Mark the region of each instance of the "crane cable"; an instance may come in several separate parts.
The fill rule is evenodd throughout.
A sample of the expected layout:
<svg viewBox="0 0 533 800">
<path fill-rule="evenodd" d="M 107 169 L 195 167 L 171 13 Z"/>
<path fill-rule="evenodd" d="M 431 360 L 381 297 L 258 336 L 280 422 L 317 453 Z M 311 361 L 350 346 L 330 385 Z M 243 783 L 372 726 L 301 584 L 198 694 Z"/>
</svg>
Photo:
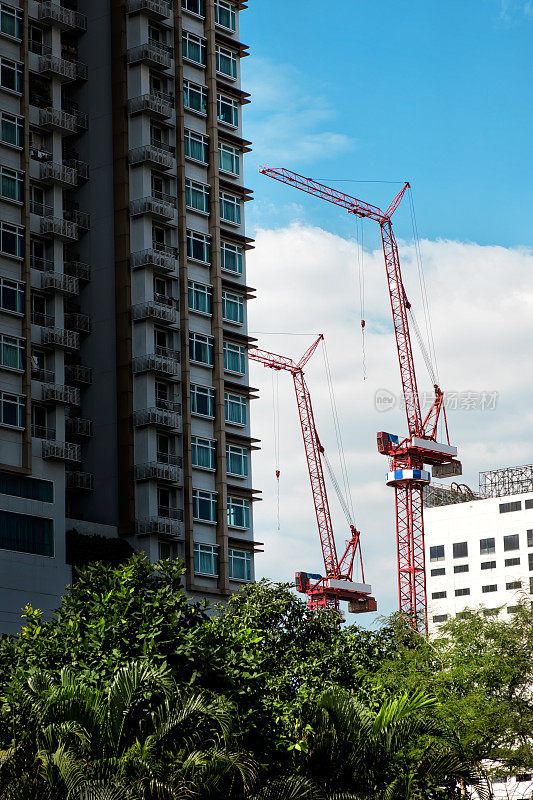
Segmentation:
<svg viewBox="0 0 533 800">
<path fill-rule="evenodd" d="M 362 365 L 363 381 L 367 380 L 365 341 L 365 328 L 366 324 L 365 317 L 365 291 L 364 268 L 364 232 L 362 219 L 356 217 L 359 230 L 357 254 L 358 262 L 359 292 L 360 314 L 361 320 L 362 342 Z"/>
<path fill-rule="evenodd" d="M 321 454 L 326 465 L 328 473 L 347 521 L 350 526 L 354 524 L 352 515 L 345 498 L 342 492 L 332 467 L 330 462 L 324 450 Z"/>
<path fill-rule="evenodd" d="M 277 484 L 277 530 L 280 531 L 280 452 L 280 432 L 279 399 L 279 371 L 272 370 L 272 392 L 273 414 L 274 451 L 275 463 L 275 472 Z"/>
</svg>

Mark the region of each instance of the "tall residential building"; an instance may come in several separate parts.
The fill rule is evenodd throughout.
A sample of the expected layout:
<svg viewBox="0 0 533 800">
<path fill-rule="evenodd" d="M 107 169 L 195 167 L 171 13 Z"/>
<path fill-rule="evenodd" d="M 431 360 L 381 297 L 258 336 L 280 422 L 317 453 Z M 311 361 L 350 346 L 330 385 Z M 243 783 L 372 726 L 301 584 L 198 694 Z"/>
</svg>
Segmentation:
<svg viewBox="0 0 533 800">
<path fill-rule="evenodd" d="M 429 628 L 431 633 L 450 617 L 466 613 L 469 609 L 483 607 L 485 615 L 498 615 L 507 618 L 514 613 L 519 598 L 530 597 L 533 603 L 533 465 L 480 472 L 479 490 L 473 491 L 465 486 L 449 488 L 429 486 L 425 491 L 425 537 Z"/>
<path fill-rule="evenodd" d="M 0 631 L 20 629 L 20 609 L 27 601 L 46 611 L 54 607 L 72 575 L 65 559 L 65 531 L 121 536 L 152 558 L 181 556 L 186 562 L 186 590 L 194 597 L 222 598 L 253 576 L 251 452 L 249 413 L 247 302 L 254 292 L 246 284 L 245 254 L 251 243 L 244 232 L 244 203 L 251 197 L 242 180 L 243 156 L 250 148 L 242 133 L 242 110 L 249 97 L 240 87 L 240 62 L 248 50 L 239 40 L 239 13 L 247 4 L 231 0 L 1 0 L 0 17 Z"/>
</svg>

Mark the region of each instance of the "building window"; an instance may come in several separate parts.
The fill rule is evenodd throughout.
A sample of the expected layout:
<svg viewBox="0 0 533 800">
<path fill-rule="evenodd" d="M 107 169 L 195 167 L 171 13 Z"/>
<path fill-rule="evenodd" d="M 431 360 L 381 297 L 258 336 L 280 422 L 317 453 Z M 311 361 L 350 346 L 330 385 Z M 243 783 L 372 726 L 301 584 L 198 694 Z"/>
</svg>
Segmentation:
<svg viewBox="0 0 533 800">
<path fill-rule="evenodd" d="M 464 564 L 462 565 L 458 565 L 454 566 L 454 573 L 464 573 L 469 571 L 469 566 L 468 564 Z"/>
<path fill-rule="evenodd" d="M 533 529 L 528 529 L 527 532 L 527 546 L 529 547 L 533 547 Z"/>
<path fill-rule="evenodd" d="M 528 555 L 529 571 L 532 571 L 533 569 L 533 553 L 529 553 Z"/>
<path fill-rule="evenodd" d="M 246 368 L 246 348 L 243 346 L 231 343 L 225 342 L 223 344 L 223 351 L 224 369 L 229 372 L 244 375 Z"/>
<path fill-rule="evenodd" d="M 234 294 L 223 290 L 222 297 L 223 319 L 228 322 L 232 322 L 236 324 L 242 325 L 244 321 L 244 298 L 240 295 Z"/>
<path fill-rule="evenodd" d="M 23 65 L 10 59 L 4 57 L 0 57 L 0 86 L 5 89 L 18 93 L 22 93 L 23 83 Z"/>
<path fill-rule="evenodd" d="M 203 164 L 208 164 L 209 158 L 209 141 L 207 136 L 185 129 L 184 134 L 184 142 L 185 156 Z"/>
<path fill-rule="evenodd" d="M 219 94 L 217 94 L 217 114 L 218 120 L 227 124 L 232 127 L 237 128 L 239 124 L 239 104 L 238 100 Z"/>
<path fill-rule="evenodd" d="M 227 392 L 224 393 L 225 406 L 225 420 L 226 422 L 238 425 L 246 425 L 247 419 L 247 402 L 245 397 Z"/>
<path fill-rule="evenodd" d="M 6 392 L 0 391 L 0 424 L 11 427 L 24 429 L 25 425 L 25 397 L 12 394 Z"/>
<path fill-rule="evenodd" d="M 493 609 L 483 609 L 483 615 L 486 616 L 497 616 L 499 612 L 499 608 L 495 608 Z"/>
<path fill-rule="evenodd" d="M 521 510 L 521 501 L 515 501 L 513 502 L 503 503 L 499 504 L 499 513 L 507 513 L 516 511 Z"/>
<path fill-rule="evenodd" d="M 226 445 L 226 465 L 227 473 L 239 477 L 248 477 L 248 451 L 244 448 L 233 445 Z"/>
<path fill-rule="evenodd" d="M 441 576 L 445 575 L 445 569 L 443 566 L 442 568 L 438 568 L 434 569 L 431 570 L 431 576 L 434 577 Z"/>
<path fill-rule="evenodd" d="M 215 392 L 214 388 L 191 384 L 190 388 L 191 406 L 191 413 L 212 418 L 214 417 L 214 400 Z"/>
<path fill-rule="evenodd" d="M 196 232 L 197 231 L 187 230 L 187 257 L 205 264 L 210 264 L 210 239 L 208 235 Z"/>
<path fill-rule="evenodd" d="M 24 314 L 24 284 L 0 277 L 0 308 L 4 311 L 20 314 Z"/>
<path fill-rule="evenodd" d="M 216 493 L 197 489 L 192 489 L 193 505 L 193 519 L 197 521 L 216 523 Z"/>
<path fill-rule="evenodd" d="M 205 0 L 182 0 L 182 8 L 187 11 L 196 15 L 204 17 L 205 15 Z"/>
<path fill-rule="evenodd" d="M 0 334 L 0 365 L 5 368 L 24 371 L 24 361 L 25 343 L 23 339 L 8 336 L 4 334 Z"/>
<path fill-rule="evenodd" d="M 495 584 L 491 585 L 486 585 L 482 586 L 482 593 L 489 593 L 496 592 L 497 590 L 497 586 L 498 585 Z"/>
<path fill-rule="evenodd" d="M 54 533 L 52 520 L 40 517 L 0 511 L 0 548 L 3 549 L 45 556 L 54 557 Z"/>
<path fill-rule="evenodd" d="M 480 540 L 480 555 L 486 555 L 491 554 L 495 552 L 495 538 L 486 538 Z"/>
<path fill-rule="evenodd" d="M 199 574 L 211 576 L 218 576 L 218 561 L 217 546 L 196 543 L 194 545 L 194 569 L 196 574 Z"/>
<path fill-rule="evenodd" d="M 0 194 L 4 199 L 22 203 L 24 198 L 24 177 L 22 172 L 2 166 L 0 168 Z"/>
<path fill-rule="evenodd" d="M 496 567 L 496 561 L 487 561 L 481 563 L 481 570 L 495 569 Z"/>
<path fill-rule="evenodd" d="M 248 500 L 242 498 L 232 497 L 228 496 L 227 505 L 228 526 L 245 529 L 249 527 L 249 516 L 250 504 Z"/>
<path fill-rule="evenodd" d="M 505 559 L 505 567 L 516 566 L 520 565 L 520 557 L 515 557 L 513 558 Z"/>
<path fill-rule="evenodd" d="M 447 592 L 445 591 L 440 591 L 438 592 L 433 592 L 431 596 L 433 600 L 434 599 L 443 599 L 447 597 Z"/>
<path fill-rule="evenodd" d="M 219 199 L 220 216 L 223 221 L 238 225 L 241 224 L 241 202 L 239 198 L 226 192 L 220 192 Z"/>
<path fill-rule="evenodd" d="M 187 208 L 204 213 L 209 213 L 209 186 L 186 178 L 185 183 L 186 204 Z"/>
<path fill-rule="evenodd" d="M 193 62 L 198 65 L 202 66 L 206 66 L 206 40 L 187 31 L 183 31 L 182 39 L 183 47 L 183 58 Z"/>
<path fill-rule="evenodd" d="M 212 287 L 208 285 L 199 283 L 194 281 L 188 281 L 188 306 L 190 310 L 209 315 L 212 313 Z"/>
<path fill-rule="evenodd" d="M 444 545 L 440 545 L 436 546 L 430 546 L 430 561 L 435 562 L 444 560 L 445 556 L 445 552 Z"/>
<path fill-rule="evenodd" d="M 455 592 L 455 596 L 457 597 L 470 595 L 470 589 L 468 588 L 464 588 L 460 589 L 456 589 Z"/>
<path fill-rule="evenodd" d="M 235 580 L 246 581 L 251 581 L 252 577 L 252 573 L 251 564 L 252 566 L 251 553 L 248 551 L 242 551 L 230 549 L 228 550 L 229 566 L 229 577 Z"/>
<path fill-rule="evenodd" d="M 222 171 L 235 176 L 240 176 L 240 151 L 236 148 L 219 141 L 218 149 L 219 163 L 219 169 Z"/>
<path fill-rule="evenodd" d="M 5 35 L 21 40 L 22 40 L 23 30 L 23 12 L 3 3 L 0 3 L 0 32 Z"/>
<path fill-rule="evenodd" d="M 243 257 L 242 248 L 236 245 L 221 241 L 221 268 L 226 271 L 242 275 L 243 269 Z"/>
<path fill-rule="evenodd" d="M 520 607 L 517 605 L 515 606 L 513 606 L 507 607 L 507 613 L 510 614 L 516 613 L 518 612 Z"/>
<path fill-rule="evenodd" d="M 529 577 L 529 590 L 530 594 L 533 594 L 533 576 Z"/>
<path fill-rule="evenodd" d="M 0 139 L 3 144 L 6 144 L 21 148 L 23 147 L 24 123 L 23 118 L 1 111 L 0 114 Z"/>
<path fill-rule="evenodd" d="M 525 502 L 525 509 L 533 509 L 533 499 L 526 499 Z"/>
<path fill-rule="evenodd" d="M 447 614 L 444 614 L 440 615 L 434 615 L 431 620 L 435 623 L 440 623 L 444 622 L 448 619 L 448 615 Z"/>
<path fill-rule="evenodd" d="M 236 29 L 236 14 L 234 6 L 224 0 L 215 0 L 215 23 L 234 32 Z"/>
<path fill-rule="evenodd" d="M 221 74 L 232 79 L 237 79 L 237 54 L 233 51 L 227 48 L 217 45 L 216 46 L 216 71 Z"/>
<path fill-rule="evenodd" d="M 458 543 L 453 543 L 453 558 L 463 558 L 468 556 L 468 546 L 467 542 L 462 542 Z"/>
<path fill-rule="evenodd" d="M 205 115 L 207 112 L 207 88 L 190 81 L 184 79 L 183 83 L 184 103 L 185 108 Z"/>
<path fill-rule="evenodd" d="M 189 332 L 189 354 L 191 361 L 201 364 L 211 366 L 213 365 L 213 341 L 212 337 L 206 335 L 193 332 Z"/>
<path fill-rule="evenodd" d="M 504 551 L 510 551 L 519 549 L 519 534 L 510 535 L 504 536 Z"/>
<path fill-rule="evenodd" d="M 42 502 L 53 503 L 54 499 L 54 488 L 52 482 L 25 476 L 12 475 L 5 473 L 0 473 L 0 494 L 3 494 Z"/>
<path fill-rule="evenodd" d="M 506 582 L 506 589 L 509 590 L 521 589 L 522 584 L 520 580 L 514 580 L 512 581 Z"/>
<path fill-rule="evenodd" d="M 0 251 L 4 254 L 22 259 L 24 255 L 24 228 L 19 226 L 9 224 L 5 222 L 0 222 Z"/>
<path fill-rule="evenodd" d="M 191 436 L 192 466 L 204 469 L 214 470 L 216 466 L 215 462 L 216 458 L 216 442 L 213 440 L 195 436 Z"/>
<path fill-rule="evenodd" d="M 173 554 L 173 547 L 171 543 L 167 542 L 159 541 L 158 544 L 158 556 L 159 560 L 170 560 L 174 557 Z"/>
</svg>

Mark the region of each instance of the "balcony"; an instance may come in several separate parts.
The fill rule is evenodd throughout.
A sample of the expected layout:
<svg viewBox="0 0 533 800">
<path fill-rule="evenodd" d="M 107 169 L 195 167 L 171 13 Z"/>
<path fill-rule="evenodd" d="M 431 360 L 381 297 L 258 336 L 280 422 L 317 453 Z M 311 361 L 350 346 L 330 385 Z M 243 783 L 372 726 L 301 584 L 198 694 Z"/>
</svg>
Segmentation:
<svg viewBox="0 0 533 800">
<path fill-rule="evenodd" d="M 149 66 L 161 69 L 171 69 L 173 58 L 173 48 L 164 45 L 156 42 L 150 41 L 127 50 L 127 56 L 128 64 L 133 65 L 139 63 L 144 63 Z"/>
<path fill-rule="evenodd" d="M 151 426 L 181 432 L 182 424 L 181 408 L 180 404 L 174 403 L 174 410 L 170 410 L 154 407 L 136 411 L 134 413 L 134 425 L 137 427 Z"/>
<path fill-rule="evenodd" d="M 172 378 L 180 379 L 181 375 L 180 352 L 166 348 L 157 348 L 158 352 L 135 357 L 133 360 L 133 370 L 134 374 L 139 374 L 145 372 L 152 372 Z"/>
<path fill-rule="evenodd" d="M 135 466 L 135 476 L 136 480 L 156 480 L 169 483 L 183 485 L 183 478 L 182 459 L 176 456 L 171 456 L 165 455 L 167 461 L 165 462 L 159 460 L 152 462 L 145 463 Z M 166 463 L 173 460 L 176 463 Z"/>
<path fill-rule="evenodd" d="M 41 22 L 58 27 L 62 30 L 68 30 L 87 31 L 87 19 L 85 15 L 50 0 L 42 0 L 38 7 L 38 18 Z"/>
<path fill-rule="evenodd" d="M 174 165 L 174 156 L 173 149 L 159 145 L 145 145 L 129 150 L 129 162 L 132 166 L 144 163 L 164 169 L 172 169 Z"/>
<path fill-rule="evenodd" d="M 42 442 L 42 458 L 46 460 L 52 460 L 77 463 L 81 461 L 81 446 L 77 444 L 62 442 L 50 441 L 46 440 Z"/>
<path fill-rule="evenodd" d="M 132 268 L 149 268 L 166 273 L 176 270 L 176 260 L 178 256 L 177 248 L 161 246 L 159 247 L 136 252 L 131 254 L 131 264 Z"/>
<path fill-rule="evenodd" d="M 76 121 L 76 128 L 78 132 L 87 131 L 89 123 L 88 114 L 85 112 L 80 111 L 78 103 L 70 98 L 66 97 L 62 99 L 62 106 L 64 111 L 72 115 Z"/>
<path fill-rule="evenodd" d="M 79 350 L 80 344 L 79 334 L 72 331 L 51 327 L 43 328 L 41 335 L 41 344 L 56 347 L 66 350 Z"/>
<path fill-rule="evenodd" d="M 128 110 L 130 114 L 144 113 L 148 113 L 163 120 L 171 117 L 173 113 L 174 103 L 174 96 L 166 93 L 153 91 L 149 93 L 133 98 L 128 101 Z"/>
<path fill-rule="evenodd" d="M 79 280 L 76 278 L 63 273 L 45 271 L 41 273 L 41 288 L 44 290 L 53 290 L 68 295 L 75 296 L 79 294 Z"/>
<path fill-rule="evenodd" d="M 77 180 L 77 182 L 81 181 L 85 181 L 89 179 L 89 164 L 77 158 L 70 158 L 63 161 L 64 165 L 75 171 Z"/>
<path fill-rule="evenodd" d="M 184 530 L 183 519 L 173 519 L 157 517 L 153 517 L 149 519 L 139 520 L 135 521 L 135 531 L 138 536 L 149 535 L 155 535 L 173 540 L 183 539 L 184 535 Z"/>
<path fill-rule="evenodd" d="M 39 72 L 49 78 L 56 78 L 63 82 L 72 82 L 77 80 L 78 76 L 78 62 L 67 60 L 49 53 L 39 56 Z"/>
<path fill-rule="evenodd" d="M 35 254 L 30 254 L 30 268 L 43 272 L 49 272 L 53 271 L 54 265 L 54 261 L 51 259 L 42 258 L 34 255 Z"/>
<path fill-rule="evenodd" d="M 143 12 L 154 19 L 159 20 L 165 20 L 169 18 L 171 14 L 171 4 L 165 0 L 127 0 L 127 13 L 129 14 Z"/>
<path fill-rule="evenodd" d="M 51 130 L 57 130 L 68 133 L 76 133 L 78 129 L 78 124 L 76 116 L 65 111 L 50 107 L 38 109 L 38 118 L 40 127 Z"/>
<path fill-rule="evenodd" d="M 55 383 L 55 373 L 54 371 L 32 366 L 31 371 L 31 379 L 37 381 L 44 383 Z"/>
<path fill-rule="evenodd" d="M 74 471 L 66 470 L 66 486 L 67 490 L 92 491 L 94 488 L 94 475 L 90 473 L 78 471 Z"/>
<path fill-rule="evenodd" d="M 176 198 L 163 193 L 158 193 L 160 196 L 153 195 L 142 198 L 135 199 L 130 202 L 130 212 L 133 217 L 145 214 L 151 214 L 155 219 L 166 220 L 173 220 L 175 213 Z"/>
<path fill-rule="evenodd" d="M 42 386 L 41 397 L 42 401 L 56 404 L 73 405 L 79 406 L 81 401 L 80 390 L 77 388 L 64 385 L 50 384 L 46 384 Z"/>
<path fill-rule="evenodd" d="M 53 442 L 56 438 L 56 433 L 55 429 L 42 426 L 36 425 L 32 423 L 31 428 L 31 433 L 32 437 Z"/>
<path fill-rule="evenodd" d="M 68 329 L 76 331 L 83 334 L 89 334 L 91 330 L 91 319 L 88 315 L 76 312 L 74 313 L 65 313 L 65 324 Z"/>
<path fill-rule="evenodd" d="M 68 365 L 65 365 L 65 378 L 68 382 L 73 384 L 87 386 L 92 384 L 92 372 L 91 368 L 78 364 L 72 364 Z"/>
<path fill-rule="evenodd" d="M 71 437 L 90 438 L 93 434 L 93 423 L 91 419 L 89 419 L 78 417 L 67 417 L 65 420 L 66 435 Z"/>
<path fill-rule="evenodd" d="M 40 234 L 45 235 L 52 236 L 64 241 L 77 241 L 79 237 L 78 226 L 67 219 L 55 217 L 46 213 L 49 209 L 45 206 L 39 206 L 43 211 L 43 215 L 39 214 L 39 207 L 34 204 L 31 208 L 32 212 L 40 216 Z"/>
<path fill-rule="evenodd" d="M 66 274 L 88 282 L 91 278 L 91 267 L 85 263 L 77 261 L 65 261 L 63 267 Z"/>
<path fill-rule="evenodd" d="M 40 175 L 40 179 L 45 182 L 51 184 L 55 184 L 66 187 L 73 187 L 77 186 L 78 180 L 78 176 L 76 170 L 68 166 L 48 161 L 41 163 L 39 169 Z"/>
<path fill-rule="evenodd" d="M 64 218 L 76 226 L 79 230 L 86 231 L 90 231 L 90 214 L 86 212 L 82 212 L 75 208 L 66 208 L 63 213 Z"/>
<path fill-rule="evenodd" d="M 154 300 L 136 304 L 132 309 L 132 320 L 137 321 L 151 319 L 170 324 L 177 324 L 179 321 L 179 315 L 175 305 L 168 305 L 158 301 Z M 172 302 L 175 303 L 174 299 Z"/>
<path fill-rule="evenodd" d="M 53 315 L 46 314 L 38 312 L 32 310 L 31 315 L 31 322 L 36 325 L 43 327 L 49 328 L 53 328 L 55 323 L 55 319 Z"/>
</svg>

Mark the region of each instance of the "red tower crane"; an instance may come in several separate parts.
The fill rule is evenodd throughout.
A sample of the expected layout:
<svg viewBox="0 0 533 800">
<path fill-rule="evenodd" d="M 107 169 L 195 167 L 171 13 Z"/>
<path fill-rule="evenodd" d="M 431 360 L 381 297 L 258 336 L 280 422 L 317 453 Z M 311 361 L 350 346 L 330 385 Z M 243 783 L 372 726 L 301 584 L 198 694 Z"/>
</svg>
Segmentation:
<svg viewBox="0 0 533 800">
<path fill-rule="evenodd" d="M 323 339 L 322 333 L 298 361 L 259 349 L 250 349 L 249 358 L 263 364 L 267 368 L 289 371 L 293 378 L 309 475 L 324 563 L 325 575 L 305 572 L 296 572 L 296 585 L 298 590 L 308 596 L 309 606 L 314 609 L 339 609 L 340 601 L 348 601 L 351 613 L 358 613 L 377 610 L 376 600 L 370 596 L 371 587 L 365 583 L 360 543 L 360 534 L 353 524 L 350 525 L 350 537 L 339 561 L 337 553 L 322 463 L 322 458 L 325 454 L 317 433 L 310 393 L 304 377 L 303 369 Z M 361 567 L 362 583 L 353 582 L 354 562 L 358 554 Z"/>
<path fill-rule="evenodd" d="M 341 207 L 358 217 L 371 219 L 379 224 L 385 263 L 408 428 L 408 436 L 403 439 L 396 435 L 380 432 L 377 437 L 378 451 L 390 458 L 390 469 L 387 475 L 387 484 L 395 488 L 399 602 L 400 611 L 415 631 L 427 635 L 427 608 L 422 491 L 424 486 L 430 482 L 431 476 L 423 465 L 431 465 L 433 477 L 443 478 L 461 474 L 461 464 L 456 458 L 457 448 L 450 445 L 442 392 L 435 378 L 434 384 L 435 398 L 426 418 L 422 417 L 412 350 L 408 317 L 411 307 L 403 285 L 398 250 L 393 232 L 391 218 L 409 187 L 407 182 L 384 212 L 379 208 L 285 169 L 260 168 L 261 173 Z M 447 444 L 437 442 L 437 426 L 441 413 L 444 419 Z"/>
</svg>

